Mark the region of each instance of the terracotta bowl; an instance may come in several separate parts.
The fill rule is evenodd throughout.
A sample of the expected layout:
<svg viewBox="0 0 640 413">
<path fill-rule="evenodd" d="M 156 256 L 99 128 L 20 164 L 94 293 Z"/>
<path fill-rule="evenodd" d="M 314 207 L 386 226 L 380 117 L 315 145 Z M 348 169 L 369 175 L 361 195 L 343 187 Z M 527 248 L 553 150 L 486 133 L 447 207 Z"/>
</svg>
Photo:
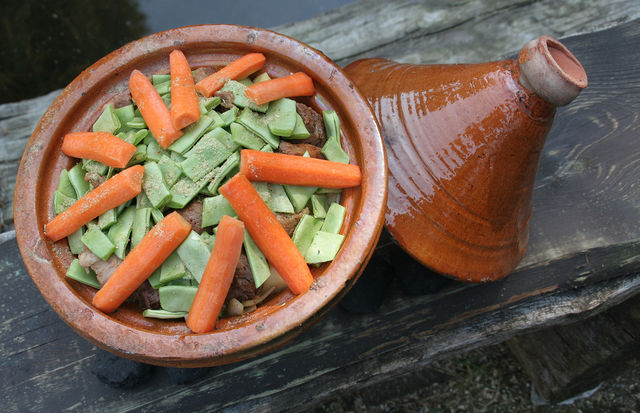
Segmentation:
<svg viewBox="0 0 640 413">
<path fill-rule="evenodd" d="M 294 39 L 266 30 L 230 25 L 203 25 L 176 29 L 154 34 L 126 45 L 93 64 L 68 85 L 43 116 L 30 139 L 22 159 L 17 177 L 15 197 L 15 225 L 18 243 L 27 269 L 43 296 L 60 317 L 79 334 L 98 346 L 122 356 L 143 362 L 169 366 L 190 367 L 219 365 L 247 358 L 272 350 L 290 340 L 326 313 L 353 285 L 369 260 L 381 232 L 387 192 L 387 172 L 383 141 L 374 116 L 366 101 L 338 67 L 320 52 Z M 128 76 L 134 68 L 150 74 L 168 71 L 168 54 L 175 48 L 180 48 L 186 55 L 192 67 L 221 66 L 248 52 L 263 52 L 267 58 L 265 69 L 272 76 L 278 77 L 302 70 L 313 78 L 316 89 L 315 96 L 301 100 L 317 109 L 335 109 L 341 117 L 344 149 L 363 170 L 363 182 L 360 187 L 343 191 L 342 202 L 348 210 L 343 230 L 345 241 L 335 261 L 312 269 L 316 281 L 309 292 L 294 297 L 287 289 L 250 314 L 222 320 L 217 330 L 207 334 L 191 334 L 184 322 L 142 318 L 140 308 L 125 305 L 112 314 L 105 314 L 90 305 L 95 290 L 65 277 L 65 270 L 73 259 L 65 239 L 54 244 L 44 237 L 43 226 L 53 216 L 52 199 L 60 171 L 71 166 L 74 161 L 61 153 L 62 138 L 66 133 L 88 130 L 101 113 L 104 104 L 127 89 Z"/>
</svg>

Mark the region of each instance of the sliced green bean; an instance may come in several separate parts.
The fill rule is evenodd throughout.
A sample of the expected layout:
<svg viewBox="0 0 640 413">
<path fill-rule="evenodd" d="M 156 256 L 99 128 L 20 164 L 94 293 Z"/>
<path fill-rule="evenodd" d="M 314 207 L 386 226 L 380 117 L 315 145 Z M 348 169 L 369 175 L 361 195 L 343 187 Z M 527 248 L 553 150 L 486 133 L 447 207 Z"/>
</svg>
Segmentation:
<svg viewBox="0 0 640 413">
<path fill-rule="evenodd" d="M 241 108 L 245 108 L 246 107 L 258 112 L 265 113 L 269 107 L 269 104 L 257 105 L 245 95 L 245 93 L 247 86 L 238 81 L 230 80 L 225 83 L 225 84 L 221 89 L 222 92 L 232 92 L 234 96 L 233 104 Z"/>
<path fill-rule="evenodd" d="M 268 127 L 264 116 L 252 111 L 248 108 L 244 108 L 241 112 L 236 121 L 261 138 L 273 148 L 278 148 L 280 139 L 276 136 L 272 134 Z"/>
<path fill-rule="evenodd" d="M 72 254 L 78 255 L 84 251 L 84 245 L 81 240 L 85 229 L 81 228 L 76 231 L 68 236 L 67 239 L 70 250 Z"/>
<path fill-rule="evenodd" d="M 268 127 L 272 134 L 283 137 L 290 137 L 294 130 L 297 121 L 296 102 L 290 99 L 283 98 L 275 101 L 271 102 L 268 110 L 266 113 L 266 120 Z"/>
<path fill-rule="evenodd" d="M 186 154 L 186 159 L 180 165 L 185 175 L 195 182 L 210 172 L 229 157 L 232 153 L 220 141 L 216 136 L 228 133 L 221 128 L 217 128 L 203 136 L 197 144 Z"/>
<path fill-rule="evenodd" d="M 192 231 L 176 250 L 178 255 L 184 264 L 186 268 L 195 279 L 200 282 L 208 261 L 210 254 L 210 252 L 207 246 L 196 232 Z"/>
<path fill-rule="evenodd" d="M 202 227 L 214 226 L 218 224 L 224 215 L 233 216 L 237 215 L 225 197 L 221 195 L 204 198 L 203 202 L 202 223 L 201 222 Z"/>
<path fill-rule="evenodd" d="M 63 169 L 60 174 L 57 189 L 57 191 L 70 198 L 74 198 L 75 199 L 77 195 L 75 190 L 69 178 L 69 172 Z"/>
<path fill-rule="evenodd" d="M 176 279 L 183 278 L 186 274 L 186 270 L 184 265 L 176 251 L 175 251 L 161 264 L 160 280 L 159 280 L 161 284 L 165 284 Z"/>
<path fill-rule="evenodd" d="M 160 309 L 146 309 L 142 312 L 143 317 L 151 318 L 164 319 L 175 319 L 184 318 L 189 312 L 183 311 L 168 311 Z"/>
<path fill-rule="evenodd" d="M 121 122 L 116 113 L 112 104 L 108 104 L 100 116 L 94 124 L 92 129 L 95 133 L 100 131 L 107 132 L 112 134 L 116 134 L 118 130 L 121 126 Z"/>
<path fill-rule="evenodd" d="M 193 286 L 170 285 L 160 287 L 158 290 L 160 302 L 162 309 L 175 312 L 182 311 L 189 312 L 197 291 L 197 287 Z"/>
<path fill-rule="evenodd" d="M 66 272 L 66 276 L 77 281 L 95 288 L 100 290 L 101 286 L 99 283 L 93 270 L 84 268 L 85 267 L 80 266 L 78 259 L 74 259 L 70 265 Z"/>
<path fill-rule="evenodd" d="M 118 217 L 118 221 L 108 230 L 108 237 L 115 246 L 114 254 L 120 259 L 124 259 L 127 246 L 129 242 L 136 212 L 136 206 L 128 206 Z"/>
<path fill-rule="evenodd" d="M 346 208 L 341 205 L 337 203 L 332 203 L 327 211 L 325 220 L 323 225 L 321 231 L 332 233 L 338 233 L 342 227 L 344 219 L 346 212 Z"/>
<path fill-rule="evenodd" d="M 292 236 L 292 239 L 294 243 L 303 256 L 305 255 L 315 235 L 321 228 L 323 223 L 322 220 L 317 219 L 310 215 L 305 214 L 301 218 L 296 227 Z"/>
<path fill-rule="evenodd" d="M 182 170 L 174 160 L 164 154 L 158 162 L 158 165 L 162 174 L 164 181 L 169 188 L 174 185 L 182 174 Z"/>
<path fill-rule="evenodd" d="M 316 218 L 325 218 L 327 213 L 328 206 L 327 201 L 327 196 L 325 195 L 315 194 L 311 196 L 311 200 L 313 215 Z"/>
<path fill-rule="evenodd" d="M 171 193 L 165 184 L 161 170 L 156 162 L 145 162 L 144 173 L 142 183 L 142 187 L 149 200 L 154 208 L 161 208 L 171 199 Z"/>
<path fill-rule="evenodd" d="M 186 127 L 182 136 L 170 145 L 168 150 L 182 154 L 188 151 L 205 132 L 213 121 L 213 116 L 208 114 L 200 117 L 198 121 Z"/>
<path fill-rule="evenodd" d="M 237 122 L 233 122 L 230 126 L 233 141 L 237 144 L 243 147 L 256 150 L 260 150 L 264 145 L 264 141 L 258 136 Z"/>
<path fill-rule="evenodd" d="M 315 235 L 312 242 L 307 251 L 304 257 L 306 262 L 310 264 L 317 264 L 333 260 L 336 256 L 344 239 L 343 235 L 335 233 L 331 233 L 322 231 L 318 231 Z"/>
<path fill-rule="evenodd" d="M 117 217 L 116 210 L 115 208 L 107 211 L 99 216 L 98 220 L 98 224 L 99 228 L 103 230 L 107 229 L 113 225 L 117 222 Z"/>
<path fill-rule="evenodd" d="M 85 172 L 80 162 L 73 167 L 69 170 L 68 177 L 76 193 L 76 198 L 79 199 L 87 193 L 89 192 L 89 183 L 84 180 Z"/>
<path fill-rule="evenodd" d="M 283 185 L 279 184 L 268 184 L 270 195 L 270 201 L 269 208 L 274 212 L 279 212 L 293 214 L 294 212 L 294 207 L 289 198 L 285 190 Z"/>
<path fill-rule="evenodd" d="M 134 218 L 133 223 L 131 235 L 131 247 L 134 248 L 142 239 L 151 228 L 151 220 L 150 216 L 151 212 L 151 208 L 140 208 L 136 209 Z"/>
<path fill-rule="evenodd" d="M 265 257 L 246 230 L 245 229 L 244 238 L 244 248 L 253 276 L 256 288 L 259 288 L 266 280 L 271 275 L 269 265 Z"/>
<path fill-rule="evenodd" d="M 70 197 L 66 195 L 59 190 L 55 190 L 53 200 L 55 214 L 59 214 L 68 208 L 76 202 L 75 197 Z"/>
<path fill-rule="evenodd" d="M 211 194 L 215 194 L 220 186 L 222 182 L 227 176 L 231 175 L 231 173 L 235 168 L 239 166 L 241 157 L 239 152 L 233 152 L 221 166 L 215 169 L 215 173 L 213 178 L 207 187 L 208 192 Z"/>
<path fill-rule="evenodd" d="M 289 139 L 304 139 L 309 138 L 310 134 L 306 128 L 306 127 L 302 118 L 299 114 L 296 113 L 296 123 L 294 129 L 292 133 L 288 138 Z"/>
<path fill-rule="evenodd" d="M 121 124 L 125 124 L 129 121 L 133 119 L 135 117 L 133 105 L 129 103 L 129 105 L 114 109 L 114 111 L 119 120 L 120 120 Z"/>
<path fill-rule="evenodd" d="M 105 261 L 108 259 L 115 250 L 115 246 L 107 236 L 96 226 L 92 226 L 82 235 L 81 240 L 83 244 L 97 256 L 101 259 Z"/>
</svg>

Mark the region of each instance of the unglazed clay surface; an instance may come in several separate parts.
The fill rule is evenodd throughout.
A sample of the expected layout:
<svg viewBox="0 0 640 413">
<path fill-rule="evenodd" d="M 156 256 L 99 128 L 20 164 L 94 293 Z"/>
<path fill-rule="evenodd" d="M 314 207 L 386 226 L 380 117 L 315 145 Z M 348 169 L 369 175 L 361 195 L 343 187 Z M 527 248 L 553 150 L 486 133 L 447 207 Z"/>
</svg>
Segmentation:
<svg viewBox="0 0 640 413">
<path fill-rule="evenodd" d="M 319 52 L 291 38 L 266 30 L 230 25 L 204 25 L 187 27 L 154 34 L 126 45 L 95 63 L 76 78 L 50 106 L 33 133 L 23 156 L 17 178 L 14 205 L 16 233 L 23 260 L 34 282 L 46 300 L 65 322 L 90 341 L 119 355 L 148 363 L 172 366 L 191 367 L 224 364 L 266 352 L 290 340 L 328 311 L 354 283 L 368 262 L 381 232 L 387 188 L 387 171 L 382 140 L 376 121 L 367 103 L 337 66 Z M 140 309 L 126 304 L 108 316 L 90 305 L 95 290 L 65 277 L 65 271 L 73 259 L 65 239 L 53 244 L 44 237 L 43 226 L 53 215 L 52 199 L 60 171 L 71 166 L 72 160 L 61 152 L 62 137 L 67 133 L 88 130 L 101 113 L 104 104 L 127 90 L 127 79 L 134 68 L 148 75 L 168 71 L 170 52 L 176 48 L 182 49 L 192 66 L 223 66 L 249 52 L 263 52 L 267 59 L 264 69 L 273 77 L 281 77 L 301 70 L 313 78 L 316 94 L 303 101 L 317 110 L 334 109 L 340 115 L 343 144 L 353 163 L 361 166 L 363 178 L 361 187 L 344 190 L 341 202 L 347 209 L 343 230 L 346 236 L 340 252 L 334 261 L 311 270 L 316 280 L 309 292 L 296 296 L 285 290 L 252 313 L 227 319 L 219 323 L 218 329 L 206 334 L 191 334 L 183 322 L 143 318 Z"/>
</svg>

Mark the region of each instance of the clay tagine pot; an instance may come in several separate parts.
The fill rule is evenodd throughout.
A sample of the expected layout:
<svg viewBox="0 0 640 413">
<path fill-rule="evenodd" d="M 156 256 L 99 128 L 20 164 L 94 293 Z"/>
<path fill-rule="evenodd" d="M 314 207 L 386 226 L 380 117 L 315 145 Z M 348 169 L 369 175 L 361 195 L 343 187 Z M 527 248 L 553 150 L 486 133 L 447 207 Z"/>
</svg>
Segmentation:
<svg viewBox="0 0 640 413">
<path fill-rule="evenodd" d="M 359 60 L 347 66 L 344 70 L 368 99 L 381 126 L 387 150 L 389 169 L 389 194 L 385 224 L 400 245 L 420 262 L 438 272 L 473 282 L 497 280 L 511 272 L 523 257 L 527 245 L 533 183 L 543 145 L 552 124 L 556 107 L 568 104 L 587 86 L 587 75 L 578 60 L 558 41 L 545 35 L 525 45 L 517 59 L 475 64 L 437 65 L 400 64 L 380 59 Z"/>
<path fill-rule="evenodd" d="M 43 296 L 60 317 L 78 333 L 95 344 L 119 355 L 147 363 L 178 367 L 212 366 L 240 360 L 272 350 L 290 340 L 320 318 L 351 288 L 368 262 L 382 230 L 387 190 L 387 170 L 382 138 L 375 118 L 368 104 L 338 66 L 321 53 L 298 41 L 268 30 L 228 25 L 204 25 L 176 29 L 154 34 L 124 46 L 92 65 L 67 86 L 46 112 L 28 142 L 17 176 L 14 209 L 17 240 L 26 268 Z M 183 321 L 163 320 L 144 318 L 136 305 L 125 304 L 112 314 L 105 314 L 90 305 L 96 290 L 65 277 L 65 272 L 73 258 L 65 239 L 54 243 L 44 237 L 43 227 L 53 215 L 52 199 L 61 169 L 68 169 L 75 162 L 60 151 L 65 133 L 88 130 L 102 112 L 104 105 L 116 96 L 127 91 L 130 72 L 137 68 L 147 75 L 169 71 L 169 53 L 177 47 L 184 52 L 193 68 L 204 66 L 223 66 L 249 52 L 262 52 L 266 57 L 265 69 L 272 77 L 281 77 L 301 70 L 313 78 L 316 95 L 301 100 L 317 110 L 334 109 L 340 115 L 343 145 L 352 162 L 362 167 L 363 185 L 343 191 L 341 203 L 348 209 L 342 233 L 346 235 L 342 248 L 334 261 L 311 269 L 316 281 L 308 292 L 295 297 L 286 289 L 251 313 L 222 320 L 215 331 L 205 334 L 192 334 Z"/>
</svg>

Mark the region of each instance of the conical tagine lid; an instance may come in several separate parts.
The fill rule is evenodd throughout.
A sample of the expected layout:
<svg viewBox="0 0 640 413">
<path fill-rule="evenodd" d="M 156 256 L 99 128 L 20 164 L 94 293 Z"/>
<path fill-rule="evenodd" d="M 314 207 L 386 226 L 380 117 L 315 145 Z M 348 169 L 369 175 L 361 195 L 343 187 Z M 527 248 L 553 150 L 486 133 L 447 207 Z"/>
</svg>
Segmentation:
<svg viewBox="0 0 640 413">
<path fill-rule="evenodd" d="M 579 61 L 557 40 L 544 36 L 525 45 L 517 61 L 513 59 L 477 64 L 441 65 L 400 64 L 380 59 L 364 59 L 351 64 L 344 69 L 369 101 L 381 126 L 387 151 L 389 170 L 389 194 L 385 223 L 389 231 L 404 249 L 423 264 L 438 272 L 473 282 L 496 280 L 511 272 L 523 257 L 527 245 L 533 183 L 544 141 L 551 127 L 556 106 L 569 104 L 587 84 L 587 76 Z"/>
</svg>

